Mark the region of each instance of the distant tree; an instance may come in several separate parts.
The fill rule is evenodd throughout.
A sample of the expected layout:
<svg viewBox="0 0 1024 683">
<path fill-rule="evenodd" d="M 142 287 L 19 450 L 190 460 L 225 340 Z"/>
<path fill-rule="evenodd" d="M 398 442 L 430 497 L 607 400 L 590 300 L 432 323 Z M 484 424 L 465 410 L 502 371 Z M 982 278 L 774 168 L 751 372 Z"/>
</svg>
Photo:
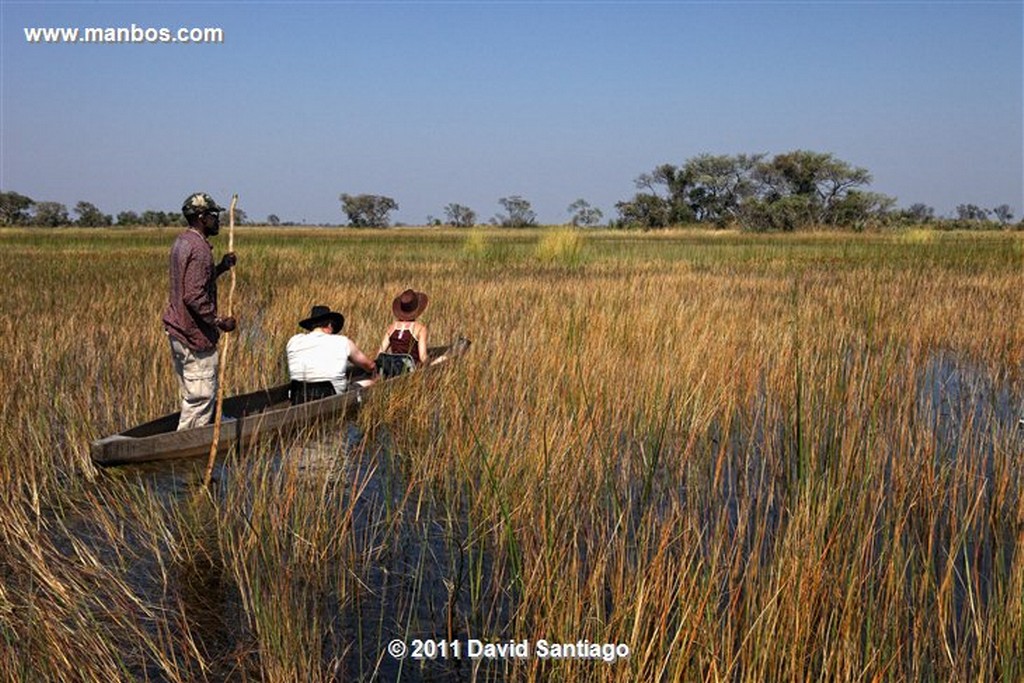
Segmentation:
<svg viewBox="0 0 1024 683">
<path fill-rule="evenodd" d="M 649 173 L 640 174 L 633 183 L 640 192 L 631 200 L 625 202 L 627 213 L 638 211 L 646 217 L 642 221 L 629 220 L 625 222 L 647 228 L 654 227 L 662 227 L 672 224 L 692 222 L 696 218 L 688 202 L 688 196 L 692 188 L 690 179 L 683 169 L 670 164 L 662 164 Z"/>
<path fill-rule="evenodd" d="M 782 194 L 800 195 L 810 197 L 823 207 L 827 207 L 831 201 L 841 197 L 846 190 L 870 183 L 871 177 L 866 169 L 854 167 L 828 153 L 821 153 L 804 150 L 798 150 L 788 153 L 777 155 L 770 161 L 762 164 L 763 178 Z"/>
<path fill-rule="evenodd" d="M 752 176 L 753 171 L 763 158 L 764 154 L 746 155 L 720 155 L 702 154 L 688 160 L 684 165 L 680 174 L 680 185 L 686 188 L 685 197 L 676 198 L 676 202 L 683 201 L 697 222 L 712 222 L 723 225 L 733 220 L 738 216 L 740 203 L 755 194 L 756 186 Z"/>
<path fill-rule="evenodd" d="M 161 226 L 166 225 L 166 219 L 163 211 L 145 210 L 140 217 L 140 221 L 142 225 L 153 226 Z"/>
<path fill-rule="evenodd" d="M 269 214 L 267 217 L 267 225 L 276 227 L 281 224 L 280 218 L 275 214 Z"/>
<path fill-rule="evenodd" d="M 366 194 L 352 195 L 343 192 L 339 197 L 342 204 L 342 209 L 349 219 L 349 225 L 357 227 L 387 227 L 389 223 L 389 215 L 391 211 L 397 210 L 399 206 L 395 200 L 386 196 Z"/>
<path fill-rule="evenodd" d="M 234 212 L 235 216 L 235 225 L 243 225 L 249 222 L 247 214 L 244 210 L 237 206 L 236 207 Z M 222 221 L 226 224 L 229 218 L 227 211 L 222 214 Z"/>
<path fill-rule="evenodd" d="M 959 221 L 986 221 L 991 211 L 972 204 L 961 204 L 956 207 L 956 216 Z"/>
<path fill-rule="evenodd" d="M 476 222 L 476 213 L 469 207 L 456 203 L 450 203 L 444 207 L 444 210 L 447 224 L 456 227 L 472 227 Z"/>
<path fill-rule="evenodd" d="M 787 195 L 768 201 L 752 198 L 740 206 L 740 222 L 748 229 L 759 232 L 775 231 L 790 232 L 818 224 L 816 209 L 813 199 L 807 195 Z"/>
<path fill-rule="evenodd" d="M 749 229 L 790 231 L 808 227 L 832 225 L 859 228 L 889 220 L 895 199 L 863 189 L 872 179 L 866 169 L 856 167 L 827 153 L 797 150 L 769 158 L 762 154 L 716 155 L 702 154 L 688 160 L 681 166 L 662 164 L 636 178 L 637 193 L 631 199 L 615 204 L 619 214 L 618 225 L 654 228 L 691 222 L 713 223 L 721 227 L 736 222 Z"/>
<path fill-rule="evenodd" d="M 829 208 L 825 223 L 829 225 L 847 227 L 857 230 L 862 230 L 868 227 L 876 227 L 886 224 L 890 211 L 896 200 L 884 194 L 857 190 L 850 190 L 840 199 L 834 201 Z"/>
<path fill-rule="evenodd" d="M 574 226 L 578 227 L 582 226 L 587 227 L 599 224 L 603 216 L 603 214 L 600 209 L 591 206 L 586 200 L 579 198 L 567 207 L 567 211 L 571 214 L 570 223 Z"/>
<path fill-rule="evenodd" d="M 509 197 L 503 197 L 498 200 L 508 214 L 498 214 L 496 217 L 497 221 L 504 227 L 512 227 L 516 228 L 527 227 L 536 225 L 536 216 L 529 201 L 518 195 L 513 195 Z"/>
<path fill-rule="evenodd" d="M 74 211 L 78 216 L 76 224 L 83 227 L 102 227 L 112 225 L 113 219 L 111 215 L 105 214 L 94 205 L 85 201 L 79 201 L 76 205 Z"/>
<path fill-rule="evenodd" d="M 178 226 L 182 226 L 186 225 L 185 219 L 180 212 L 167 211 L 145 210 L 139 218 L 140 225 L 161 227 Z"/>
<path fill-rule="evenodd" d="M 132 225 L 138 225 L 142 222 L 140 217 L 135 211 L 123 211 L 118 213 L 116 219 L 117 225 L 125 226 Z"/>
<path fill-rule="evenodd" d="M 751 230 L 796 230 L 807 227 L 827 225 L 864 228 L 866 217 L 875 217 L 888 211 L 895 200 L 880 194 L 863 192 L 857 188 L 870 183 L 871 177 L 866 169 L 855 167 L 829 154 L 797 149 L 757 163 L 750 172 L 754 193 L 742 200 L 739 209 L 740 223 Z"/>
<path fill-rule="evenodd" d="M 32 220 L 33 225 L 44 227 L 56 227 L 69 225 L 71 223 L 66 206 L 64 204 L 56 202 L 38 202 L 35 206 L 35 214 Z"/>
<path fill-rule="evenodd" d="M 1007 204 L 1001 204 L 993 209 L 992 212 L 1000 223 L 1005 226 L 1012 222 L 1014 216 L 1013 215 L 1011 207 Z"/>
<path fill-rule="evenodd" d="M 935 218 L 935 212 L 934 208 L 923 203 L 915 203 L 902 212 L 902 217 L 914 223 L 929 223 Z"/>
<path fill-rule="evenodd" d="M 655 194 L 671 201 L 684 198 L 688 187 L 688 181 L 682 169 L 671 164 L 661 164 L 649 173 L 644 173 L 637 177 L 634 182 L 637 189 L 646 190 L 651 194 Z"/>
<path fill-rule="evenodd" d="M 35 204 L 34 200 L 28 197 L 15 192 L 0 192 L 0 225 L 8 226 L 27 223 L 30 219 L 29 211 Z"/>
<path fill-rule="evenodd" d="M 764 185 L 769 197 L 799 196 L 806 198 L 810 224 L 829 223 L 834 217 L 830 209 L 843 199 L 849 191 L 870 183 L 871 175 L 866 169 L 855 167 L 827 153 L 821 153 L 804 150 L 798 150 L 775 156 L 772 160 L 759 164 L 757 170 L 758 177 Z"/>
<path fill-rule="evenodd" d="M 671 202 L 667 199 L 654 194 L 644 193 L 637 193 L 631 200 L 616 202 L 616 208 L 619 214 L 619 220 L 625 226 L 645 229 L 664 228 L 671 224 L 673 212 Z"/>
</svg>

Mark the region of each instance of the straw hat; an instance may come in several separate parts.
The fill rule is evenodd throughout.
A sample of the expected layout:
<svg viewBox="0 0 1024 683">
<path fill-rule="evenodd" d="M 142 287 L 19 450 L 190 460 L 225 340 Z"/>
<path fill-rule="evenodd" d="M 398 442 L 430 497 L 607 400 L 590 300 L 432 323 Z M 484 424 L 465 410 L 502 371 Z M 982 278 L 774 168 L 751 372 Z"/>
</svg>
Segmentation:
<svg viewBox="0 0 1024 683">
<path fill-rule="evenodd" d="M 428 303 L 428 296 L 424 293 L 416 291 L 412 289 L 407 289 L 394 299 L 392 305 L 393 313 L 396 319 L 400 321 L 413 321 L 424 311 Z"/>
</svg>

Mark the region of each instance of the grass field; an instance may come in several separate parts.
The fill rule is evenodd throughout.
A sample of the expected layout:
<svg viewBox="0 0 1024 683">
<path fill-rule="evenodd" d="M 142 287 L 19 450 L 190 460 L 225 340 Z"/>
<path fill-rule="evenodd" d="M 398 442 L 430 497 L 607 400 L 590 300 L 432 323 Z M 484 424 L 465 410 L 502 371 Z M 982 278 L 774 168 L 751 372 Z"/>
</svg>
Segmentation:
<svg viewBox="0 0 1024 683">
<path fill-rule="evenodd" d="M 0 231 L 0 380 L 6 389 L 0 420 L 0 680 L 95 681 L 555 680 L 562 681 L 1024 680 L 1024 430 L 1016 427 L 1024 396 L 1024 234 L 753 235 L 686 231 L 654 234 L 567 231 L 309 230 L 237 229 L 239 332 L 232 338 L 226 381 L 230 394 L 285 380 L 282 348 L 314 303 L 344 311 L 347 335 L 374 352 L 396 293 L 411 286 L 431 294 L 425 321 L 436 344 L 462 333 L 475 343 L 467 356 L 447 371 L 412 378 L 375 395 L 352 422 L 329 424 L 301 437 L 231 454 L 218 466 L 213 496 L 196 495 L 204 462 L 95 471 L 88 459 L 88 441 L 176 409 L 176 386 L 161 322 L 171 231 Z M 623 643 L 631 656 L 612 662 L 572 659 L 395 660 L 386 648 L 393 639 Z M 213 240 L 218 257 L 228 242 L 223 234 Z"/>
</svg>

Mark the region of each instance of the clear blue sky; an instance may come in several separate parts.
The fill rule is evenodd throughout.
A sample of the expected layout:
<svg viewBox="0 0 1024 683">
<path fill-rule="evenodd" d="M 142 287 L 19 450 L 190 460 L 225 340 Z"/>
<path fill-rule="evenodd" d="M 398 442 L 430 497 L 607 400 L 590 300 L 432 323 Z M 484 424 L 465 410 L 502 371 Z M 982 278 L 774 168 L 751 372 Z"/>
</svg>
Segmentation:
<svg viewBox="0 0 1024 683">
<path fill-rule="evenodd" d="M 921 201 L 948 215 L 957 204 L 1010 205 L 1018 218 L 1024 210 L 1023 66 L 1024 2 L 1002 2 L 223 2 L 0 2 L 0 186 L 45 201 L 91 201 L 106 212 L 178 209 L 187 193 L 204 189 L 224 203 L 234 191 L 251 218 L 340 223 L 339 192 L 388 194 L 401 205 L 391 219 L 417 225 L 452 201 L 469 205 L 483 221 L 499 211 L 498 198 L 516 193 L 531 201 L 542 222 L 563 222 L 570 202 L 582 196 L 612 217 L 615 203 L 634 194 L 633 178 L 661 163 L 681 163 L 697 154 L 778 153 L 804 148 L 829 153 L 873 173 L 872 189 L 897 197 L 901 207 Z M 28 44 L 25 27 L 118 27 L 221 27 L 226 37 L 223 44 Z"/>
</svg>

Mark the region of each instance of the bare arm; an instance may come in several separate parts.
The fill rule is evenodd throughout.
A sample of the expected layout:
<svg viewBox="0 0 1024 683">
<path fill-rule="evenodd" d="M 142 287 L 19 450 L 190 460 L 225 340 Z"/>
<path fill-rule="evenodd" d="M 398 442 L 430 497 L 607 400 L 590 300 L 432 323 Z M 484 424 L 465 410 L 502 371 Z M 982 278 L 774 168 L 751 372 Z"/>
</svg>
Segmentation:
<svg viewBox="0 0 1024 683">
<path fill-rule="evenodd" d="M 424 325 L 419 324 L 418 344 L 419 352 L 419 357 L 423 366 L 428 363 L 428 347 L 427 340 L 428 334 L 427 329 Z"/>
<path fill-rule="evenodd" d="M 371 374 L 375 371 L 375 363 L 370 359 L 353 343 L 350 350 L 349 359 L 356 364 Z"/>
<path fill-rule="evenodd" d="M 390 336 L 393 331 L 394 327 L 394 323 L 391 323 L 388 327 L 384 334 L 378 353 L 386 353 L 390 345 Z"/>
</svg>

